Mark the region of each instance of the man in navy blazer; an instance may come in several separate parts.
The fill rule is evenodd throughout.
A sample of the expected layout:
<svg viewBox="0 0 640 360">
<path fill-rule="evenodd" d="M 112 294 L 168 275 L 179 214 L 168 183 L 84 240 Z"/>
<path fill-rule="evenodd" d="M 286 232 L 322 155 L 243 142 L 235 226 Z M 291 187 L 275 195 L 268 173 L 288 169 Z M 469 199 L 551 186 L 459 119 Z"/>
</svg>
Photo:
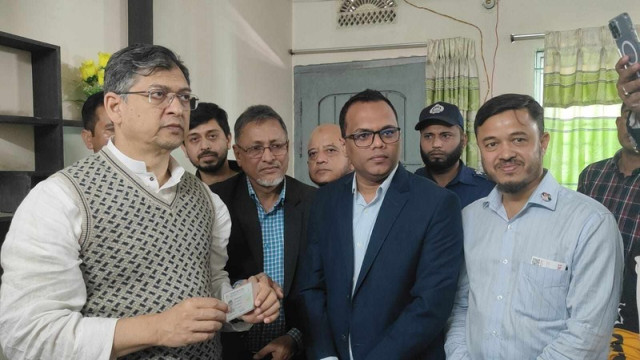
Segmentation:
<svg viewBox="0 0 640 360">
<path fill-rule="evenodd" d="M 340 112 L 340 123 L 343 140 L 355 172 L 325 186 L 318 191 L 309 219 L 308 254 L 301 286 L 301 306 L 307 327 L 305 342 L 309 359 L 444 359 L 444 326 L 452 308 L 462 256 L 463 239 L 460 204 L 455 195 L 432 182 L 408 172 L 399 164 L 400 136 L 396 112 L 389 100 L 378 91 L 366 90 L 348 100 Z"/>
</svg>

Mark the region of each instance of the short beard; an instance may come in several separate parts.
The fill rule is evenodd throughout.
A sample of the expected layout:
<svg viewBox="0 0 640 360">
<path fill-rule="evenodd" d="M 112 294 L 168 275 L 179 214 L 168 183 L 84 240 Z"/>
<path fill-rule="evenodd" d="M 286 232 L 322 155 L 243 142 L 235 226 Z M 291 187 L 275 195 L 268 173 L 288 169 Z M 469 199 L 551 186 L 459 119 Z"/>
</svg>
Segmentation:
<svg viewBox="0 0 640 360">
<path fill-rule="evenodd" d="M 501 183 L 496 183 L 497 187 L 498 190 L 503 193 L 512 194 L 516 194 L 525 189 L 528 185 L 528 183 L 524 181 L 519 181 L 521 182 L 513 182 Z"/>
<path fill-rule="evenodd" d="M 219 156 L 219 161 L 213 164 L 207 165 L 202 166 L 194 164 L 197 169 L 201 172 L 209 174 L 215 174 L 223 167 L 227 160 L 227 154 L 225 153 Z"/>
<path fill-rule="evenodd" d="M 462 140 L 457 147 L 450 153 L 446 154 L 443 160 L 432 161 L 426 152 L 425 154 L 421 147 L 420 151 L 423 162 L 429 172 L 437 174 L 445 173 L 445 172 L 453 167 L 460 159 L 464 148 Z"/>
<path fill-rule="evenodd" d="M 272 187 L 280 185 L 283 182 L 284 178 L 285 177 L 281 177 L 271 180 L 256 179 L 256 182 L 260 185 L 264 187 Z"/>
</svg>

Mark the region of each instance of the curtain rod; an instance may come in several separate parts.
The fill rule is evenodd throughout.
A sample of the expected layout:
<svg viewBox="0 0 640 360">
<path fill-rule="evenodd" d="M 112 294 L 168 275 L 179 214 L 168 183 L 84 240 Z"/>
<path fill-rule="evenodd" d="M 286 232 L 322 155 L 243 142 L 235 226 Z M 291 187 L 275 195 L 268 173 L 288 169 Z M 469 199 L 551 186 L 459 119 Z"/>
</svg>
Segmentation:
<svg viewBox="0 0 640 360">
<path fill-rule="evenodd" d="M 321 54 L 350 52 L 387 50 L 427 47 L 427 43 L 405 43 L 403 44 L 397 44 L 375 45 L 366 46 L 346 47 L 323 48 L 311 49 L 289 49 L 289 54 L 293 56 L 296 55 Z M 536 39 L 543 39 L 545 35 L 544 33 L 537 33 L 535 34 L 510 34 L 511 42 Z"/>
<path fill-rule="evenodd" d="M 403 44 L 372 45 L 368 46 L 348 47 L 322 48 L 314 49 L 301 49 L 297 50 L 293 49 L 289 49 L 289 54 L 293 56 L 294 55 L 320 54 L 331 53 L 351 52 L 385 50 L 398 49 L 417 48 L 426 47 L 428 43 L 405 43 Z"/>
<path fill-rule="evenodd" d="M 535 33 L 531 34 L 511 34 L 510 37 L 512 43 L 516 41 L 526 40 L 543 39 L 544 39 L 545 35 L 544 33 Z"/>
</svg>

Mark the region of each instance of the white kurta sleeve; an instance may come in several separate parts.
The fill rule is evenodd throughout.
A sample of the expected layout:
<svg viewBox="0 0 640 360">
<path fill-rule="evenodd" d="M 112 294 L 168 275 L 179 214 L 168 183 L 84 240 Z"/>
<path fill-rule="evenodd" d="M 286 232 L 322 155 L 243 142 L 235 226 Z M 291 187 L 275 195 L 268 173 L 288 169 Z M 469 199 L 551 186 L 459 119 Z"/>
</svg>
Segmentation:
<svg viewBox="0 0 640 360">
<path fill-rule="evenodd" d="M 60 175 L 55 175 L 35 186 L 17 209 L 1 251 L 1 261 L 4 272 L 0 289 L 0 343 L 6 356 L 11 359 L 109 359 L 117 319 L 105 318 L 84 318 L 80 312 L 86 301 L 86 288 L 79 265 L 80 240 L 83 211 L 71 184 Z"/>
</svg>

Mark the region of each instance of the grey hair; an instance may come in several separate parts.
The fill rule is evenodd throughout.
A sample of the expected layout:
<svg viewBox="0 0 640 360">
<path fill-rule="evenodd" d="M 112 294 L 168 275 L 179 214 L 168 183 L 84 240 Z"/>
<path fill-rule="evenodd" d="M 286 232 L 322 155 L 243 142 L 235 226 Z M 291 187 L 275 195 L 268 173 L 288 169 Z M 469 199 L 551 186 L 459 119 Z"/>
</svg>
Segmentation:
<svg viewBox="0 0 640 360">
<path fill-rule="evenodd" d="M 254 105 L 246 109 L 238 118 L 235 123 L 234 127 L 234 131 L 235 141 L 237 145 L 242 129 L 248 124 L 254 122 L 261 122 L 265 120 L 273 119 L 277 120 L 280 125 L 284 131 L 286 136 L 288 137 L 288 134 L 286 126 L 280 115 L 274 110 L 270 107 L 266 105 Z"/>
<path fill-rule="evenodd" d="M 122 49 L 113 54 L 108 62 L 105 70 L 104 87 L 104 93 L 113 92 L 119 94 L 129 91 L 133 85 L 138 75 L 143 76 L 148 76 L 159 70 L 170 70 L 176 67 L 180 69 L 185 77 L 188 84 L 190 84 L 189 76 L 189 72 L 182 62 L 172 51 L 165 47 L 157 45 L 141 44 L 135 44 Z"/>
</svg>

